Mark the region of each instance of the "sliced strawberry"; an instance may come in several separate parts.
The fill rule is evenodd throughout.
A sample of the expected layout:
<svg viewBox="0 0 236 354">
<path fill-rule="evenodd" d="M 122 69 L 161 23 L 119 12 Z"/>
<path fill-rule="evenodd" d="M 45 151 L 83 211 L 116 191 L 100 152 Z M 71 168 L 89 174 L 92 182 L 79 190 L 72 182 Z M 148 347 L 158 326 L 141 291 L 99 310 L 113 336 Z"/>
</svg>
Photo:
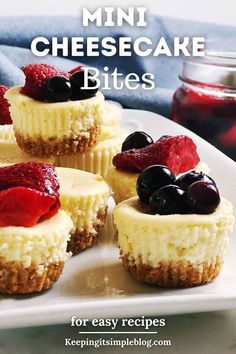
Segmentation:
<svg viewBox="0 0 236 354">
<path fill-rule="evenodd" d="M 72 69 L 68 72 L 71 76 L 72 75 L 75 73 L 83 70 L 83 65 L 80 65 Z"/>
<path fill-rule="evenodd" d="M 0 192 L 0 227 L 9 226 L 16 226 L 31 227 L 35 225 L 38 221 L 46 219 L 54 215 L 59 210 L 60 204 L 55 205 L 57 202 L 56 197 L 43 192 L 24 187 L 15 187 Z"/>
<path fill-rule="evenodd" d="M 4 97 L 5 94 L 8 89 L 8 87 L 1 85 L 0 86 L 0 125 L 11 124 L 12 124 L 12 120 L 10 114 L 9 108 L 9 104 L 7 100 Z"/>
<path fill-rule="evenodd" d="M 0 222 L 5 223 L 4 226 L 7 226 L 7 222 L 13 222 L 15 226 L 33 226 L 37 221 L 49 218 L 56 214 L 56 213 L 60 207 L 59 194 L 59 184 L 54 165 L 44 164 L 33 162 L 29 162 L 27 163 L 21 163 L 0 168 L 0 192 L 1 196 L 0 205 Z M 14 191 L 16 191 L 16 197 L 14 200 Z M 30 213 L 32 209 L 32 218 L 30 218 Z M 22 216 L 22 224 L 20 220 Z"/>
<path fill-rule="evenodd" d="M 0 191 L 14 187 L 24 186 L 25 187 L 38 190 L 38 191 L 45 192 L 58 198 L 59 196 L 59 183 L 55 169 L 53 165 L 48 164 L 44 164 L 36 162 L 29 162 L 25 163 L 20 163 L 0 168 Z"/>
<path fill-rule="evenodd" d="M 169 137 L 165 137 L 154 143 L 146 147 L 139 149 L 131 149 L 118 154 L 113 159 L 113 165 L 119 169 L 127 171 L 132 171 L 139 172 L 143 170 L 147 167 L 156 164 L 164 165 L 171 169 L 176 175 L 187 171 L 196 167 L 200 160 L 196 147 L 192 139 L 186 136 L 180 135 L 181 136 Z"/>
</svg>

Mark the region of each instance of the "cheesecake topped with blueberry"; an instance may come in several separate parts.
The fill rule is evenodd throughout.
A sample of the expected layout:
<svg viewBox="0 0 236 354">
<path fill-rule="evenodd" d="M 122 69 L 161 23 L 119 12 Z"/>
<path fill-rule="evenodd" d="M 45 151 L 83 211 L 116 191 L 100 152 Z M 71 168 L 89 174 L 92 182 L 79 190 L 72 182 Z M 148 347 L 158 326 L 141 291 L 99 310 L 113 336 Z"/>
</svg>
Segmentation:
<svg viewBox="0 0 236 354">
<path fill-rule="evenodd" d="M 70 72 L 65 72 L 47 64 L 29 64 L 22 68 L 25 75 L 25 83 L 23 87 L 14 87 L 7 90 L 4 96 L 8 101 L 10 105 L 10 112 L 13 124 L 16 139 L 20 148 L 29 153 L 36 156 L 46 156 L 55 155 L 83 153 L 91 149 L 99 140 L 101 130 L 104 98 L 101 92 L 94 88 L 95 81 L 92 77 L 88 77 L 88 89 L 83 89 L 85 82 L 84 70 L 80 66 Z"/>
<path fill-rule="evenodd" d="M 191 287 L 206 284 L 214 280 L 220 272 L 223 262 L 234 220 L 232 204 L 221 196 L 214 180 L 203 173 L 192 171 L 177 178 L 173 172 L 165 166 L 159 165 L 154 165 L 145 169 L 139 176 L 137 182 L 137 190 L 138 196 L 131 198 L 120 203 L 114 209 L 114 221 L 118 230 L 118 241 L 123 265 L 130 272 L 133 277 L 139 281 L 162 287 Z"/>
<path fill-rule="evenodd" d="M 120 202 L 124 200 L 137 195 L 136 188 L 136 184 L 139 174 L 146 168 L 154 164 L 164 165 L 171 169 L 177 176 L 194 169 L 198 171 L 208 172 L 209 170 L 207 165 L 201 161 L 197 151 L 197 147 L 191 138 L 183 135 L 175 136 L 161 136 L 155 143 L 153 140 L 146 132 L 136 131 L 128 136 L 124 141 L 122 145 L 121 152 L 114 156 L 113 161 L 113 166 L 110 167 L 105 178 L 110 185 L 113 191 L 113 195 L 116 202 Z"/>
</svg>

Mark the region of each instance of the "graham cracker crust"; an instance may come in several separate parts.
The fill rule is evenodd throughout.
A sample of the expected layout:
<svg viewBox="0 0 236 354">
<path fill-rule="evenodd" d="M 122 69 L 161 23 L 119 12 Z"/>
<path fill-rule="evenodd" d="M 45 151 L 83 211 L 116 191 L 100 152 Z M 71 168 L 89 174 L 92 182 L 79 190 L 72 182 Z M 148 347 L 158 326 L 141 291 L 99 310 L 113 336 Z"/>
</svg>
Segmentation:
<svg viewBox="0 0 236 354">
<path fill-rule="evenodd" d="M 27 294 L 36 292 L 40 292 L 49 288 L 57 281 L 62 272 L 64 266 L 64 262 L 54 263 L 50 264 L 45 267 L 43 274 L 37 273 L 35 266 L 31 266 L 26 268 L 19 262 L 15 261 L 9 262 L 4 261 L 4 259 L 0 259 L 0 293 L 7 294 Z"/>
<path fill-rule="evenodd" d="M 198 286 L 206 284 L 212 282 L 218 275 L 221 269 L 223 261 L 218 257 L 217 257 L 215 262 L 213 263 L 204 262 L 200 270 L 195 265 L 188 261 L 180 261 L 176 262 L 162 263 L 157 267 L 154 268 L 149 265 L 143 263 L 141 257 L 140 257 L 136 263 L 128 254 L 123 254 L 121 250 L 121 257 L 123 264 L 124 268 L 128 270 L 132 276 L 132 277 L 141 282 L 144 282 L 156 286 L 168 288 L 185 288 Z"/>
<path fill-rule="evenodd" d="M 53 155 L 70 155 L 80 153 L 84 153 L 88 151 L 95 145 L 98 143 L 100 135 L 101 126 L 99 126 L 88 129 L 86 133 L 89 133 L 90 137 L 88 138 L 84 136 L 79 136 L 75 138 L 70 137 L 70 138 L 59 139 L 56 137 L 50 138 L 47 140 L 42 139 L 41 137 L 33 138 L 26 138 L 16 132 L 15 133 L 15 137 L 18 145 L 21 149 L 30 154 L 34 156 L 41 157 L 45 157 Z"/>
<path fill-rule="evenodd" d="M 67 252 L 72 252 L 73 254 L 74 255 L 85 249 L 89 248 L 95 244 L 102 231 L 102 229 L 105 223 L 107 214 L 107 207 L 99 210 L 96 219 L 90 231 L 85 229 L 81 232 L 76 231 L 76 232 L 72 234 L 67 246 Z"/>
</svg>

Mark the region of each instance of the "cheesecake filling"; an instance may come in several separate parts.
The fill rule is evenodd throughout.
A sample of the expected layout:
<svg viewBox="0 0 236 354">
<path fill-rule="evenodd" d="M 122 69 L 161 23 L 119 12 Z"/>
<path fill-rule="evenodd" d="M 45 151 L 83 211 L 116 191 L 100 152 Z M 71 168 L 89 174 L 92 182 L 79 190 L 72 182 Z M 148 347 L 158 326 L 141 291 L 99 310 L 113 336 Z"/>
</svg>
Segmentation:
<svg viewBox="0 0 236 354">
<path fill-rule="evenodd" d="M 19 262 L 26 268 L 33 266 L 35 267 L 38 273 L 43 273 L 44 269 L 47 265 L 66 261 L 70 256 L 70 254 L 66 252 L 67 244 L 70 237 L 70 232 L 73 226 L 71 219 L 65 212 L 59 211 L 56 215 L 49 219 L 39 223 L 32 227 L 17 227 L 13 226 L 1 227 L 0 238 L 0 258 L 6 262 Z"/>
<path fill-rule="evenodd" d="M 143 206 L 138 200 L 138 198 L 132 198 L 116 206 L 114 212 L 114 220 L 118 230 L 118 236 L 119 246 L 122 253 L 128 256 L 131 262 L 139 263 L 141 258 L 142 264 L 156 268 L 161 264 L 176 263 L 180 261 L 189 262 L 197 267 L 203 268 L 201 264 L 215 262 L 217 257 L 223 258 L 227 247 L 229 236 L 234 220 L 232 209 L 232 204 L 223 198 L 217 209 L 214 213 L 207 215 L 188 214 L 186 215 L 150 215 L 142 208 L 148 208 L 148 206 Z"/>
<path fill-rule="evenodd" d="M 81 233 L 85 230 L 90 233 L 96 233 L 96 229 L 93 225 L 99 224 L 100 221 L 98 217 L 100 211 L 106 209 L 108 193 L 105 192 L 99 195 L 81 196 L 80 198 L 74 197 L 68 197 L 63 194 L 60 199 L 61 201 L 61 208 L 67 212 L 70 216 L 73 222 L 74 228 L 73 226 L 72 234 L 76 232 L 77 233 Z"/>
<path fill-rule="evenodd" d="M 95 127 L 100 127 L 102 121 L 103 103 L 104 99 L 103 95 L 99 92 L 93 97 L 85 100 L 51 103 L 37 101 L 21 93 L 19 87 L 15 87 L 8 90 L 5 95 L 11 105 L 10 109 L 15 133 L 26 139 L 32 137 L 38 138 L 40 137 L 46 140 L 53 138 L 61 139 L 70 138 L 74 139 L 79 136 L 89 139 L 89 135 L 88 130 Z"/>
<path fill-rule="evenodd" d="M 11 124 L 7 124 L 9 125 L 0 125 L 0 141 L 7 141 L 5 140 L 10 141 L 15 141 L 14 131 L 13 130 L 13 125 Z"/>
<path fill-rule="evenodd" d="M 103 140 L 114 136 L 118 134 L 120 129 L 120 123 L 122 115 L 122 109 L 120 105 L 115 102 L 110 103 L 110 102 L 105 101 L 103 106 L 102 123 L 103 121 L 101 133 L 101 138 L 99 139 Z"/>
<path fill-rule="evenodd" d="M 102 137 L 99 143 L 89 151 L 83 154 L 67 155 L 60 155 L 56 157 L 56 165 L 62 167 L 66 167 L 80 169 L 88 172 L 101 174 L 103 176 L 107 175 L 108 170 L 112 164 L 112 160 L 115 155 L 120 151 L 122 143 L 128 133 L 120 128 L 115 135 L 111 137 L 107 138 Z"/>
<path fill-rule="evenodd" d="M 65 168 L 59 168 L 56 169 L 60 183 L 60 194 L 61 208 L 69 214 L 73 222 L 73 229 L 72 233 L 77 232 L 83 232 L 84 230 L 92 232 L 96 232 L 93 226 L 97 219 L 98 219 L 99 211 L 106 208 L 107 203 L 107 199 L 109 195 L 109 187 L 101 176 L 92 174 L 84 171 L 79 171 L 75 169 Z"/>
</svg>

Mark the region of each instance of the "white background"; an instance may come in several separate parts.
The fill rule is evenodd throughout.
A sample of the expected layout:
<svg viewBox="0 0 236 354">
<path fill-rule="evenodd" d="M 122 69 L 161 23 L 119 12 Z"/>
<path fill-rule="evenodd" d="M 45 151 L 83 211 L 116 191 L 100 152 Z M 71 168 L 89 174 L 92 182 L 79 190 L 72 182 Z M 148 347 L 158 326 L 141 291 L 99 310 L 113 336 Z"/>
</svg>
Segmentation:
<svg viewBox="0 0 236 354">
<path fill-rule="evenodd" d="M 3 15 L 77 15 L 81 13 L 81 9 L 83 6 L 87 6 L 91 9 L 106 5 L 109 6 L 119 6 L 124 8 L 128 6 L 147 6 L 150 13 L 187 19 L 200 20 L 210 22 L 221 23 L 225 24 L 236 25 L 236 0 L 145 0 L 94 0 L 90 1 L 86 0 L 30 0 L 0 0 L 0 14 Z"/>
</svg>

